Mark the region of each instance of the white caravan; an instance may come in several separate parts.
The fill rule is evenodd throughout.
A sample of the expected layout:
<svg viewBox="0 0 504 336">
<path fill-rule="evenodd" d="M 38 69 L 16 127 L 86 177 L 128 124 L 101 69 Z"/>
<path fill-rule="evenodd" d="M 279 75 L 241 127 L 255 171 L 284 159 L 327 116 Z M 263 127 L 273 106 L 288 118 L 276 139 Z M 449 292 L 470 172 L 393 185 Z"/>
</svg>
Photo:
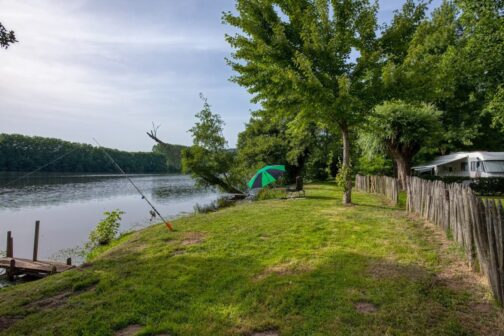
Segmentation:
<svg viewBox="0 0 504 336">
<path fill-rule="evenodd" d="M 416 175 L 425 175 L 423 174 L 442 176 L 461 176 L 474 178 L 481 177 L 504 177 L 504 152 L 459 152 L 448 155 L 440 156 L 431 162 L 420 166 L 415 166 L 412 169 Z"/>
</svg>

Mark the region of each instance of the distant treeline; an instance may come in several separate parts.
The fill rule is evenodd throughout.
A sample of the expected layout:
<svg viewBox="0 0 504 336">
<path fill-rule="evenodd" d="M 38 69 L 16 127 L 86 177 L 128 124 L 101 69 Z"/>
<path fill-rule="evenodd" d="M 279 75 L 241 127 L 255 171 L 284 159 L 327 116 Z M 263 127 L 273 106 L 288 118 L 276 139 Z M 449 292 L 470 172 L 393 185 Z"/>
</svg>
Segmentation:
<svg viewBox="0 0 504 336">
<path fill-rule="evenodd" d="M 15 134 L 0 134 L 0 171 L 32 171 L 48 163 L 65 154 L 70 153 L 59 160 L 40 170 L 46 172 L 83 172 L 106 173 L 117 173 L 117 170 L 106 156 L 103 149 L 86 144 L 74 143 L 58 139 L 41 137 L 33 137 Z M 163 173 L 168 171 L 165 156 L 159 153 L 139 152 L 128 152 L 111 149 L 105 149 L 126 173 Z"/>
</svg>

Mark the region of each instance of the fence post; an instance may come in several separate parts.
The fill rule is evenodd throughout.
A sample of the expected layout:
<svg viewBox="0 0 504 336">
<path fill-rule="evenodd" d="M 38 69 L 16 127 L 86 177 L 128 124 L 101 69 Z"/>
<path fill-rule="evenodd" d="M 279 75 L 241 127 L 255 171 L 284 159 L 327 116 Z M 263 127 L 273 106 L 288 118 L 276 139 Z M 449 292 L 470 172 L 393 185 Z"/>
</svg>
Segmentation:
<svg viewBox="0 0 504 336">
<path fill-rule="evenodd" d="M 7 247 L 6 256 L 9 258 L 13 258 L 13 240 L 12 233 L 13 232 L 9 231 L 7 233 Z"/>
<path fill-rule="evenodd" d="M 34 240 L 33 257 L 33 261 L 37 261 L 38 257 L 38 253 L 39 237 L 40 222 L 38 219 L 35 224 L 35 231 Z"/>
<path fill-rule="evenodd" d="M 7 271 L 7 274 L 9 281 L 14 281 L 16 272 L 16 263 L 15 259 L 12 259 L 11 258 L 9 267 Z"/>
</svg>

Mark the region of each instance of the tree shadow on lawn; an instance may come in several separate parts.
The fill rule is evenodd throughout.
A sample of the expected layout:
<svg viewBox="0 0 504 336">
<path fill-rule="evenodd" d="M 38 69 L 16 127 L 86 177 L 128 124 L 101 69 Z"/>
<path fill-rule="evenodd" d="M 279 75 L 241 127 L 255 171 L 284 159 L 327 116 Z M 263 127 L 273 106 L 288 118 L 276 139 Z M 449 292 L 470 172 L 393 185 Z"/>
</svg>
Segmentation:
<svg viewBox="0 0 504 336">
<path fill-rule="evenodd" d="M 377 258 L 355 253 L 341 253 L 335 254 L 311 271 L 306 272 L 277 274 L 273 273 L 258 284 L 257 292 L 260 296 L 259 302 L 266 302 L 255 307 L 254 312 L 269 311 L 260 313 L 276 321 L 275 327 L 282 335 L 287 334 L 365 335 L 404 334 L 421 335 L 444 334 L 457 335 L 499 335 L 504 334 L 504 326 L 499 320 L 499 310 L 487 302 L 477 302 L 472 298 L 470 293 L 460 289 L 454 290 L 439 280 L 435 273 L 417 264 L 403 264 L 382 258 Z M 473 308 L 482 304 L 487 308 L 484 314 L 474 314 Z M 482 286 L 475 291 L 486 291 Z"/>
<path fill-rule="evenodd" d="M 334 196 L 334 197 L 329 196 L 315 195 L 311 195 L 307 194 L 305 197 L 306 199 L 315 200 L 341 200 L 341 197 Z"/>
<path fill-rule="evenodd" d="M 395 211 L 400 211 L 405 212 L 405 209 L 391 205 L 390 206 L 384 205 L 379 205 L 361 202 L 354 202 L 353 204 L 356 206 L 363 208 L 379 209 Z"/>
<path fill-rule="evenodd" d="M 241 250 L 231 251 L 193 250 L 189 248 L 182 254 L 174 256 L 168 249 L 151 254 L 121 251 L 108 255 L 112 259 L 99 260 L 91 267 L 80 272 L 99 272 L 101 279 L 94 292 L 84 298 L 76 297 L 71 306 L 64 305 L 53 309 L 41 309 L 23 326 L 24 320 L 16 321 L 14 332 L 33 330 L 33 321 L 49 321 L 45 326 L 39 326 L 40 332 L 46 327 L 52 330 L 78 331 L 89 334 L 108 334 L 135 324 L 145 326 L 143 332 L 153 334 L 167 332 L 172 335 L 215 334 L 249 335 L 254 332 L 269 331 L 282 335 L 319 333 L 329 335 L 364 334 L 368 335 L 397 334 L 473 334 L 494 327 L 492 323 L 482 326 L 481 321 L 489 322 L 493 317 L 494 309 L 486 313 L 488 319 L 482 318 L 481 314 L 472 314 L 469 293 L 452 290 L 438 282 L 434 273 L 416 264 L 400 264 L 390 260 L 344 251 L 321 254 L 315 250 L 304 259 L 296 259 L 279 248 L 275 259 L 283 261 L 275 264 L 253 251 Z M 298 267 L 310 262 L 311 267 Z M 495 334 L 495 328 L 489 330 Z"/>
</svg>

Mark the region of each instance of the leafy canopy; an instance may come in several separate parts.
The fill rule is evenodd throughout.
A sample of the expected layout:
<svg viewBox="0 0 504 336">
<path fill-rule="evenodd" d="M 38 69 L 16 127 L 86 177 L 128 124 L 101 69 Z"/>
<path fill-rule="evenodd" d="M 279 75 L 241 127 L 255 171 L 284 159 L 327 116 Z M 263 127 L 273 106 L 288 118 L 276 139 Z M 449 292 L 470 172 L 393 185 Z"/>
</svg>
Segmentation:
<svg viewBox="0 0 504 336">
<path fill-rule="evenodd" d="M 362 131 L 360 141 L 364 143 L 363 148 L 367 148 L 368 154 L 382 153 L 386 151 L 396 150 L 406 152 L 405 154 L 414 155 L 424 146 L 433 146 L 439 141 L 442 131 L 440 120 L 442 113 L 432 105 L 428 104 L 422 104 L 416 105 L 397 100 L 395 101 L 388 101 L 376 107 L 373 112 L 367 119 L 367 127 Z"/>
<path fill-rule="evenodd" d="M 362 109 L 356 96 L 363 82 L 355 79 L 367 75 L 365 66 L 360 67 L 350 63 L 350 55 L 354 49 L 360 52 L 359 62 L 362 65 L 373 57 L 376 23 L 375 13 L 377 8 L 365 0 L 346 0 L 324 1 L 302 0 L 296 1 L 238 0 L 236 7 L 238 16 L 229 12 L 224 15 L 224 21 L 241 30 L 242 34 L 227 36 L 227 40 L 236 51 L 229 63 L 238 75 L 231 79 L 245 87 L 254 95 L 254 101 L 274 110 L 297 114 L 335 126 L 345 127 L 358 121 Z"/>
<path fill-rule="evenodd" d="M 3 26 L 1 22 L 0 23 L 0 48 L 2 48 L 6 49 L 12 44 L 18 42 L 15 36 L 15 32 L 11 30 L 9 31 Z"/>
<path fill-rule="evenodd" d="M 201 111 L 196 114 L 197 121 L 194 126 L 189 131 L 192 135 L 193 141 L 193 145 L 182 150 L 182 168 L 185 173 L 190 173 L 198 185 L 204 187 L 208 187 L 215 186 L 226 192 L 237 193 L 242 192 L 234 186 L 240 184 L 241 180 L 233 171 L 235 160 L 235 153 L 227 148 L 227 142 L 222 134 L 224 123 L 220 116 L 212 112 L 206 98 L 201 95 L 203 102 L 203 107 Z"/>
</svg>

